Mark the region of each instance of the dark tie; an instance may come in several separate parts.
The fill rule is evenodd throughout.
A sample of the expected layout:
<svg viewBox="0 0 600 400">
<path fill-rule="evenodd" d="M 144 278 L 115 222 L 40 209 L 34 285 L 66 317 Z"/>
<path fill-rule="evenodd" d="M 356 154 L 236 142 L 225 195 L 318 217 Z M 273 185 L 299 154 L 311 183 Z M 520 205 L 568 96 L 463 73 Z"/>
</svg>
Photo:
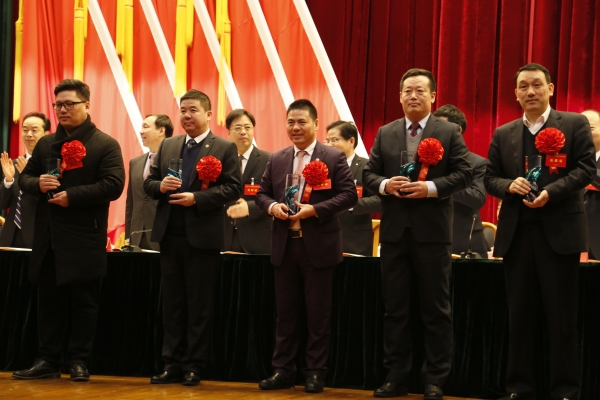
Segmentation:
<svg viewBox="0 0 600 400">
<path fill-rule="evenodd" d="M 413 122 L 411 126 L 411 128 L 410 133 L 411 137 L 416 137 L 418 133 L 418 129 L 420 128 L 420 124 L 417 122 Z"/>
<path fill-rule="evenodd" d="M 242 155 L 238 155 L 239 159 L 239 163 L 240 173 L 244 174 L 243 173 L 243 164 L 244 156 Z"/>
<path fill-rule="evenodd" d="M 186 145 L 188 150 L 190 150 L 195 147 L 197 143 L 195 139 L 191 138 L 193 139 L 188 140 L 187 144 Z"/>
<path fill-rule="evenodd" d="M 15 225 L 20 229 L 21 229 L 22 222 L 21 205 L 22 194 L 24 193 L 20 189 L 19 193 L 16 208 L 14 220 Z"/>
</svg>

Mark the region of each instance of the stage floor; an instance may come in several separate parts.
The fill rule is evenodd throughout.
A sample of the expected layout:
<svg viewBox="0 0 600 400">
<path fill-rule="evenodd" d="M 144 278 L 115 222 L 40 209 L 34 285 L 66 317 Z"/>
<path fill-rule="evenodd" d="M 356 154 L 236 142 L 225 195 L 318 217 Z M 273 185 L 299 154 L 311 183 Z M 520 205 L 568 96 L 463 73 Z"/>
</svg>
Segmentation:
<svg viewBox="0 0 600 400">
<path fill-rule="evenodd" d="M 372 391 L 360 390 L 326 388 L 322 394 L 308 394 L 303 392 L 303 387 L 298 386 L 294 389 L 275 391 L 260 391 L 255 383 L 204 381 L 197 387 L 187 387 L 178 384 L 162 385 L 149 385 L 149 378 L 101 376 L 92 376 L 90 382 L 82 383 L 70 382 L 67 374 L 63 374 L 61 379 L 35 380 L 31 381 L 13 380 L 10 372 L 0 372 L 0 398 L 15 399 L 44 399 L 48 400 L 59 399 L 121 399 L 126 400 L 200 398 L 205 399 L 250 399 L 254 400 L 279 399 L 315 399 L 315 395 L 320 399 L 374 399 Z M 401 399 L 423 399 L 422 395 L 409 395 Z M 444 396 L 446 400 L 457 400 L 460 398 Z"/>
</svg>

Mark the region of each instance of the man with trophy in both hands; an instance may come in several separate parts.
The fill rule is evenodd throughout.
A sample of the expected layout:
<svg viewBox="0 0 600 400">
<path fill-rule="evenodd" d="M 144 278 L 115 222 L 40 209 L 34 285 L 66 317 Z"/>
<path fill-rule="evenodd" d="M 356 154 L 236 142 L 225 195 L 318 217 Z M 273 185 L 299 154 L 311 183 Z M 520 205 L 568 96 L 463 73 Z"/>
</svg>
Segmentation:
<svg viewBox="0 0 600 400">
<path fill-rule="evenodd" d="M 553 110 L 548 103 L 554 90 L 548 70 L 541 65 L 531 63 L 520 68 L 514 77 L 516 98 L 524 110 L 523 117 L 497 128 L 493 136 L 488 155 L 489 162 L 484 182 L 488 193 L 502 200 L 494 249 L 494 256 L 503 257 L 509 313 L 509 340 L 506 388 L 509 394 L 503 398 L 516 400 L 534 398 L 577 399 L 579 395 L 580 367 L 578 360 L 577 325 L 579 290 L 579 267 L 580 253 L 588 251 L 587 223 L 583 198 L 583 190 L 596 174 L 595 151 L 589 124 L 585 116 Z M 537 320 L 547 321 L 550 371 L 550 396 L 536 393 L 534 344 L 539 340 Z M 537 317 L 541 309 L 545 318 Z"/>
</svg>

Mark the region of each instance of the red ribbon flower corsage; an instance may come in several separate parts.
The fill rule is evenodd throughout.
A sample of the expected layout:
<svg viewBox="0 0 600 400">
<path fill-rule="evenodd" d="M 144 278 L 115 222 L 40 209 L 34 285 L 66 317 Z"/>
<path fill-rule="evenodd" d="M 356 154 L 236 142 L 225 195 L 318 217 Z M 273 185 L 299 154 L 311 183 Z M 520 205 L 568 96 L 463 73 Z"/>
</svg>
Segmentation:
<svg viewBox="0 0 600 400">
<path fill-rule="evenodd" d="M 546 155 L 546 161 L 545 165 L 549 167 L 551 175 L 553 173 L 558 174 L 558 168 L 566 168 L 566 164 L 567 154 L 557 154 L 563 149 L 565 142 L 565 136 L 560 130 L 551 127 L 544 129 L 537 134 L 535 140 L 535 145 L 539 152 Z"/>
<path fill-rule="evenodd" d="M 63 171 L 75 169 L 83 167 L 82 161 L 86 154 L 86 148 L 79 140 L 74 140 L 69 142 L 64 143 L 61 150 L 62 161 L 60 167 L 60 178 L 62 178 Z"/>
<path fill-rule="evenodd" d="M 213 156 L 206 156 L 201 159 L 196 166 L 198 173 L 198 178 L 202 183 L 201 190 L 206 190 L 211 182 L 216 182 L 217 178 L 218 178 L 222 171 L 222 164 L 220 160 Z"/>
<path fill-rule="evenodd" d="M 305 178 L 306 184 L 301 201 L 304 203 L 308 203 L 312 190 L 319 186 L 326 185 L 328 182 L 327 176 L 329 171 L 327 165 L 321 161 L 315 160 L 307 164 L 303 169 L 302 174 Z M 330 186 L 330 180 L 329 183 Z"/>
<path fill-rule="evenodd" d="M 430 165 L 436 166 L 443 157 L 444 149 L 440 141 L 434 138 L 426 138 L 421 141 L 418 147 L 417 154 L 418 152 L 419 160 L 422 163 L 418 178 L 419 181 L 425 181 L 428 171 Z"/>
</svg>

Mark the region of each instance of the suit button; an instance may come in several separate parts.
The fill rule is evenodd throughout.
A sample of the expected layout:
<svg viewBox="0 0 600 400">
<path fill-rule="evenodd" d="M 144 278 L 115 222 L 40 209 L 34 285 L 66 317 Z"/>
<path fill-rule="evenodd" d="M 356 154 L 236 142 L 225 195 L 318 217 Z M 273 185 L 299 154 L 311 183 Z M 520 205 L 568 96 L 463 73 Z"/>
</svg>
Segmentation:
<svg viewBox="0 0 600 400">
<path fill-rule="evenodd" d="M 144 217 L 144 215 L 141 215 L 142 220 Z"/>
<path fill-rule="evenodd" d="M 584 205 L 587 204 L 588 201 L 586 200 L 584 200 Z"/>
<path fill-rule="evenodd" d="M 230 224 L 233 225 L 234 225 L 234 221 L 230 221 Z"/>
</svg>

